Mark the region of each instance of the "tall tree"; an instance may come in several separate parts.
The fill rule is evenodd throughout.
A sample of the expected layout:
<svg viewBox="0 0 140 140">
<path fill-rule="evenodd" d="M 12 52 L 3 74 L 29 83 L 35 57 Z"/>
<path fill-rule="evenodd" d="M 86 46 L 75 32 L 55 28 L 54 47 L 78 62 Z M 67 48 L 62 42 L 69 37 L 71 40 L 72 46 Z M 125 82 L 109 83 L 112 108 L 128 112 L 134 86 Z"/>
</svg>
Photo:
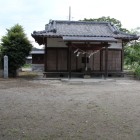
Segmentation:
<svg viewBox="0 0 140 140">
<path fill-rule="evenodd" d="M 129 30 L 128 30 L 124 28 L 122 28 L 122 25 L 120 21 L 114 18 L 110 18 L 109 16 L 107 17 L 104 16 L 99 18 L 95 18 L 91 19 L 93 18 L 88 19 L 84 18 L 84 21 L 94 21 L 101 22 L 99 21 L 104 22 L 110 22 L 114 23 L 114 25 L 118 27 L 119 30 L 125 32 L 129 33 Z"/>
<path fill-rule="evenodd" d="M 131 42 L 125 47 L 124 54 L 124 61 L 126 65 L 132 65 L 130 66 L 136 65 L 140 65 L 140 42 L 137 41 L 133 42 L 135 41 Z"/>
<path fill-rule="evenodd" d="M 32 46 L 30 42 L 26 36 L 26 33 L 25 35 L 24 30 L 22 26 L 18 24 L 16 24 L 16 25 L 9 29 L 7 29 L 7 31 L 6 35 L 2 37 L 1 42 L 2 40 L 1 46 L 1 50 L 2 56 L 7 55 L 8 57 L 9 62 L 8 60 L 8 62 L 9 74 L 13 76 L 14 77 L 16 77 L 16 70 L 25 64 L 25 60 L 26 56 L 28 56 L 31 50 Z"/>
<path fill-rule="evenodd" d="M 126 65 L 130 65 L 132 66 L 136 65 L 134 66 L 140 65 L 140 44 L 139 40 L 137 41 L 132 41 L 127 44 L 124 50 L 124 62 Z M 138 35 L 140 35 L 140 27 L 138 27 L 134 29 L 131 29 L 130 33 L 134 34 L 135 33 Z"/>
<path fill-rule="evenodd" d="M 2 58 L 1 49 L 0 49 L 0 69 L 2 68 L 2 60 L 1 59 Z M 1 48 L 1 47 L 0 47 Z"/>
</svg>

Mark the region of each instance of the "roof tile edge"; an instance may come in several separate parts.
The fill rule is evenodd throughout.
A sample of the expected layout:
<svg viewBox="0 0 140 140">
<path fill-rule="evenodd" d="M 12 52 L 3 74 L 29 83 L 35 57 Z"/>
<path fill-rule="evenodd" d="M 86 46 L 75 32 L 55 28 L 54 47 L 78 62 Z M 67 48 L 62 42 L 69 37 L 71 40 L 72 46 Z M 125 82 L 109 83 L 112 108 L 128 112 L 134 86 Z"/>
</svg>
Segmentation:
<svg viewBox="0 0 140 140">
<path fill-rule="evenodd" d="M 108 24 L 110 22 L 103 22 L 89 21 L 76 21 L 62 20 L 50 20 L 50 23 L 56 22 L 57 23 L 64 23 L 68 24 L 69 23 L 74 23 L 72 24 L 77 23 L 75 24 L 79 23 L 79 24 L 83 23 L 86 24 L 84 23 L 91 24 Z"/>
</svg>

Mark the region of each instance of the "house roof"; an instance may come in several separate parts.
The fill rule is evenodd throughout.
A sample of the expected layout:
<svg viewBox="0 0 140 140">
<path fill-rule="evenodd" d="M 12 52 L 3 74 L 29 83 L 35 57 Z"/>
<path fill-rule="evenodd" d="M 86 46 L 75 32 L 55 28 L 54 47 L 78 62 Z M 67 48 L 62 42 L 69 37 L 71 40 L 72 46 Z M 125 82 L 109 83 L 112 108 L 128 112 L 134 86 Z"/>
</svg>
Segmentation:
<svg viewBox="0 0 140 140">
<path fill-rule="evenodd" d="M 31 60 L 32 58 L 32 56 L 28 56 L 27 58 L 26 56 L 26 59 Z"/>
<path fill-rule="evenodd" d="M 139 37 L 135 34 L 130 34 L 123 32 L 119 31 L 117 27 L 113 24 L 109 22 L 102 22 L 84 21 L 66 21 L 54 20 L 50 20 L 50 22 L 49 23 L 45 25 L 45 30 L 41 31 L 34 31 L 32 35 L 37 42 L 41 45 L 42 44 L 44 44 L 44 37 L 61 37 L 65 36 L 74 37 L 102 37 L 106 38 L 106 37 L 118 39 L 123 39 L 124 41 L 137 40 L 138 38 Z"/>
<path fill-rule="evenodd" d="M 44 49 L 42 49 L 32 48 L 31 54 L 44 54 Z"/>
<path fill-rule="evenodd" d="M 32 51 L 31 54 L 44 54 L 44 51 Z"/>
</svg>

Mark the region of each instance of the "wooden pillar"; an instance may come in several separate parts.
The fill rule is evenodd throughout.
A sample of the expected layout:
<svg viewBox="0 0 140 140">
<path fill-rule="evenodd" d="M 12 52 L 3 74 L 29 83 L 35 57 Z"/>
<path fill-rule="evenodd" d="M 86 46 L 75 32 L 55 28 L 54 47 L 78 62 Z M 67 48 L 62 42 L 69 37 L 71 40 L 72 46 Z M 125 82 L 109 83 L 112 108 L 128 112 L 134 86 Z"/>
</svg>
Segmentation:
<svg viewBox="0 0 140 140">
<path fill-rule="evenodd" d="M 103 50 L 101 48 L 100 53 L 100 71 L 104 70 L 103 69 Z"/>
<path fill-rule="evenodd" d="M 124 59 L 124 46 L 122 42 L 122 46 L 121 57 L 121 71 L 123 71 Z"/>
<path fill-rule="evenodd" d="M 44 70 L 46 73 L 47 69 L 47 38 L 45 38 L 46 42 L 45 40 L 45 46 L 44 59 Z"/>
<path fill-rule="evenodd" d="M 87 53 L 86 53 L 85 54 L 85 70 L 87 73 Z M 87 45 L 89 45 L 91 44 L 87 44 L 86 47 L 85 53 L 86 52 L 88 51 L 87 50 Z"/>
<path fill-rule="evenodd" d="M 76 72 L 78 69 L 78 57 L 76 57 Z"/>
<path fill-rule="evenodd" d="M 105 49 L 105 79 L 109 78 L 108 77 L 108 46 L 106 46 Z"/>
<path fill-rule="evenodd" d="M 56 69 L 58 72 L 58 49 L 54 50 L 56 51 Z"/>
<path fill-rule="evenodd" d="M 68 47 L 68 60 L 67 62 L 68 66 L 67 64 L 68 70 L 68 78 L 71 79 L 71 42 L 69 42 L 66 44 Z"/>
</svg>

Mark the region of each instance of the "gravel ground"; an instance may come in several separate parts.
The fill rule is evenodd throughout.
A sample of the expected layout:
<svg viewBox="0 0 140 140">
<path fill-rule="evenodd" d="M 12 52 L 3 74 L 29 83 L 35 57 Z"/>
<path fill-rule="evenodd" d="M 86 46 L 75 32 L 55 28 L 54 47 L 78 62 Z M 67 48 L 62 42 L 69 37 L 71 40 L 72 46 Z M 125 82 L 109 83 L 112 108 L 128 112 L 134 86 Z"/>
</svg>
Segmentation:
<svg viewBox="0 0 140 140">
<path fill-rule="evenodd" d="M 20 78 L 15 79 L 3 80 L 0 81 L 0 140 L 140 140 L 140 81 L 136 80 L 117 80 L 113 82 L 106 82 L 82 83 L 72 83 L 62 82 L 58 80 L 36 80 Z"/>
</svg>

